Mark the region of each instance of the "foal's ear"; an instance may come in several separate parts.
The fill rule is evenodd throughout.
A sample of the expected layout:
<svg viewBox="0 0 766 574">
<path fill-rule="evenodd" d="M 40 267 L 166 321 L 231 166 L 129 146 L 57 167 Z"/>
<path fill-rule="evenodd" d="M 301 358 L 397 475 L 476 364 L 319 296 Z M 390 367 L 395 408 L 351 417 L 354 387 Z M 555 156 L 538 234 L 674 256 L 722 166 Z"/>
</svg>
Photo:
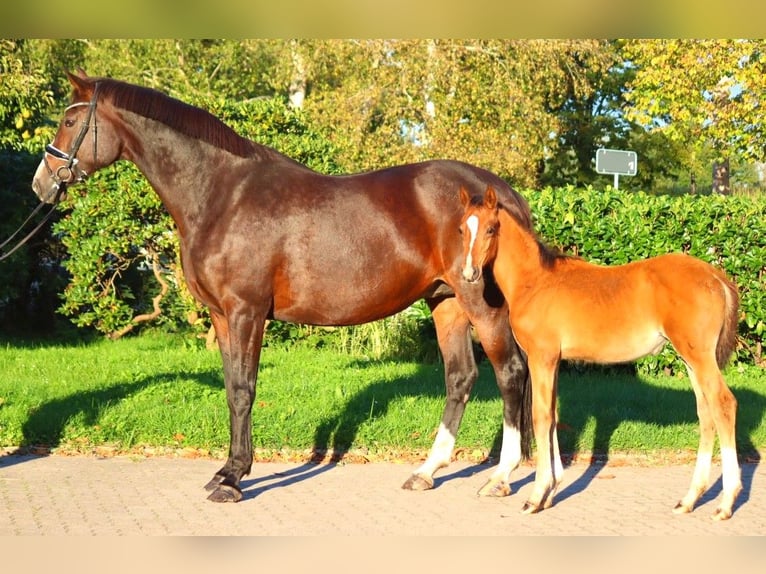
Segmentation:
<svg viewBox="0 0 766 574">
<path fill-rule="evenodd" d="M 484 205 L 488 208 L 494 210 L 497 205 L 497 198 L 496 193 L 493 187 L 489 186 L 485 192 L 484 201 Z"/>
<path fill-rule="evenodd" d="M 470 203 L 471 199 L 469 194 L 465 187 L 461 186 L 459 191 L 460 201 L 463 207 L 467 207 Z"/>
</svg>

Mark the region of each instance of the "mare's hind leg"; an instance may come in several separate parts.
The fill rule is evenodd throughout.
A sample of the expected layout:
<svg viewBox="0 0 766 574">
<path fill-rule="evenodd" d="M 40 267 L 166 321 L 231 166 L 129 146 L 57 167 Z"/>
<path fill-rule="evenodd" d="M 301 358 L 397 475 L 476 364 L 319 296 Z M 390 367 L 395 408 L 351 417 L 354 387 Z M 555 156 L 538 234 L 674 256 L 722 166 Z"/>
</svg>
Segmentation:
<svg viewBox="0 0 766 574">
<path fill-rule="evenodd" d="M 710 472 L 715 429 L 718 433 L 721 453 L 723 490 L 721 501 L 713 515 L 713 520 L 725 520 L 731 517 L 735 500 L 742 488 L 740 471 L 736 449 L 735 429 L 737 401 L 725 382 L 720 371 L 715 363 L 713 356 L 702 360 L 687 360 L 687 368 L 696 396 L 701 433 L 697 459 L 690 489 L 673 510 L 677 513 L 691 512 L 702 493 L 707 489 Z"/>
<path fill-rule="evenodd" d="M 440 425 L 434 442 L 427 458 L 414 472 L 403 485 L 402 489 L 413 490 L 427 490 L 433 488 L 435 472 L 450 463 L 456 435 L 472 388 L 478 376 L 478 370 L 473 352 L 468 318 L 454 297 L 429 302 L 436 330 L 439 347 L 444 361 L 446 392 L 447 398 Z"/>
<path fill-rule="evenodd" d="M 253 460 L 251 415 L 255 392 L 256 381 L 265 322 L 264 318 L 254 319 L 250 313 L 242 312 L 233 312 L 227 317 L 210 312 L 216 331 L 223 363 L 224 380 L 230 417 L 230 445 L 228 459 L 224 465 L 205 486 L 205 490 L 212 491 L 207 498 L 214 502 L 238 502 L 243 498 L 239 484 L 242 477 L 250 472 Z"/>
</svg>

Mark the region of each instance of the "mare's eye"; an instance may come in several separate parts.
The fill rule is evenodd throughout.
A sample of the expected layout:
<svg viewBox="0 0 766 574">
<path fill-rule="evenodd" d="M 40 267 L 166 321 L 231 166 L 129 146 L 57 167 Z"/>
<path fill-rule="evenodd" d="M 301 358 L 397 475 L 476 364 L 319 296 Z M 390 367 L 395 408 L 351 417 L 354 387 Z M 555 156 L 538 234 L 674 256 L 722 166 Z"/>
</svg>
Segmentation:
<svg viewBox="0 0 766 574">
<path fill-rule="evenodd" d="M 72 119 L 66 119 L 64 123 L 65 127 L 72 127 L 75 123 L 76 122 Z"/>
<path fill-rule="evenodd" d="M 458 233 L 461 235 L 463 235 L 463 231 L 462 227 L 459 227 L 458 229 Z"/>
<path fill-rule="evenodd" d="M 488 227 L 486 231 L 486 234 L 490 236 L 494 235 L 496 232 L 496 228 L 492 227 Z"/>
</svg>

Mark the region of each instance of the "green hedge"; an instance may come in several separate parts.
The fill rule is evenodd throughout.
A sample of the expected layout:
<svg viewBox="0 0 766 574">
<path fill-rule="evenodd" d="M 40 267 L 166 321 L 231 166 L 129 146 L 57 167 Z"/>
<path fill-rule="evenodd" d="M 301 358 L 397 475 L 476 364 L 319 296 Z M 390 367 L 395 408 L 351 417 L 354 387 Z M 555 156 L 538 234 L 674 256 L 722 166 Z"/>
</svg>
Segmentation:
<svg viewBox="0 0 766 574">
<path fill-rule="evenodd" d="M 538 234 L 548 243 L 595 263 L 614 265 L 671 252 L 685 252 L 722 268 L 738 285 L 741 301 L 739 332 L 740 340 L 735 361 L 763 364 L 762 349 L 763 337 L 766 326 L 766 294 L 764 287 L 766 264 L 766 199 L 763 195 L 741 196 L 697 195 L 668 196 L 615 190 L 577 189 L 571 187 L 522 192 L 530 204 Z M 682 365 L 668 346 L 660 355 L 643 359 L 640 365 L 652 371 L 668 368 L 675 370 Z"/>
</svg>

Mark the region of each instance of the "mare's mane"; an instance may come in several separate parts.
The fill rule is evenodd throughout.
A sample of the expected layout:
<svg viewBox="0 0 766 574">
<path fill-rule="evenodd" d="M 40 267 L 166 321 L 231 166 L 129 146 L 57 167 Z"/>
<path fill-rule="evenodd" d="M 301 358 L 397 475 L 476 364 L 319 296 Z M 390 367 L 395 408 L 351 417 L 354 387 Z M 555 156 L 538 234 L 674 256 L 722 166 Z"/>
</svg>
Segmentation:
<svg viewBox="0 0 766 574">
<path fill-rule="evenodd" d="M 505 204 L 498 202 L 498 207 L 511 216 L 521 228 L 533 238 L 537 246 L 541 265 L 545 269 L 550 269 L 554 267 L 558 261 L 572 258 L 572 256 L 564 253 L 558 248 L 545 243 L 534 231 L 529 224 L 526 224 L 513 209 L 509 209 Z"/>
<path fill-rule="evenodd" d="M 254 142 L 241 136 L 209 112 L 185 103 L 153 89 L 134 85 L 108 78 L 90 78 L 92 82 L 100 84 L 100 96 L 109 99 L 114 106 L 162 123 L 177 131 L 195 139 L 203 141 L 241 157 L 250 157 L 264 148 Z"/>
</svg>

